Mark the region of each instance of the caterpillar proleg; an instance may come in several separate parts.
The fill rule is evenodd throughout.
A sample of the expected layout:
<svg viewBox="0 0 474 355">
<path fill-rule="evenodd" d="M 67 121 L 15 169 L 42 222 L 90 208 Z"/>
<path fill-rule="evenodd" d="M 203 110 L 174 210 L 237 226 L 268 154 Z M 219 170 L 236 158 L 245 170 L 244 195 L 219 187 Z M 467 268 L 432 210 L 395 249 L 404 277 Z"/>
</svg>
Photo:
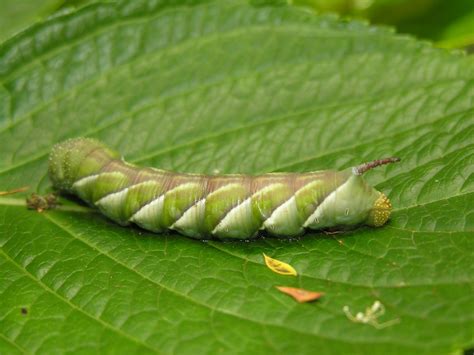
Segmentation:
<svg viewBox="0 0 474 355">
<path fill-rule="evenodd" d="M 151 168 L 141 168 L 124 161 L 120 154 L 96 140 L 87 138 L 75 138 L 58 144 L 52 148 L 49 159 L 49 175 L 54 187 L 61 191 L 74 194 L 91 205 L 96 207 L 105 215 L 121 225 L 135 224 L 149 231 L 160 233 L 172 230 L 189 237 L 201 239 L 247 239 L 256 237 L 262 229 L 275 237 L 292 237 L 300 235 L 306 230 L 322 230 L 327 228 L 352 226 L 362 224 L 377 227 L 384 225 L 388 219 L 391 211 L 390 201 L 385 195 L 367 184 L 362 177 L 363 172 L 377 166 L 398 161 L 398 157 L 378 160 L 340 171 L 329 170 L 304 173 L 272 173 L 255 176 L 241 175 L 213 175 L 185 174 Z"/>
</svg>

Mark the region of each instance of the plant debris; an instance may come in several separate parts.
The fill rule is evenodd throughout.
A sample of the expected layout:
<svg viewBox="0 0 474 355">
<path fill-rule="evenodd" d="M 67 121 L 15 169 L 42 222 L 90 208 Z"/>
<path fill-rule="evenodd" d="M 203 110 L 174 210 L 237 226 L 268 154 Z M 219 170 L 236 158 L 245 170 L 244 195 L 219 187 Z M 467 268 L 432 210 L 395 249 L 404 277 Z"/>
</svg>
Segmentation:
<svg viewBox="0 0 474 355">
<path fill-rule="evenodd" d="M 288 275 L 297 276 L 297 273 L 295 269 L 290 265 L 281 261 L 272 258 L 263 253 L 265 263 L 266 263 L 267 267 L 271 269 L 273 272 L 284 275 Z"/>
<path fill-rule="evenodd" d="M 391 326 L 400 322 L 398 318 L 385 322 L 381 323 L 378 322 L 378 318 L 385 314 L 385 306 L 378 300 L 373 303 L 372 307 L 367 307 L 364 313 L 359 311 L 354 317 L 350 311 L 347 305 L 343 307 L 343 311 L 346 315 L 348 319 L 355 323 L 369 324 L 377 329 L 382 329 Z"/>
<path fill-rule="evenodd" d="M 45 195 L 41 195 L 34 193 L 31 196 L 26 199 L 27 208 L 29 209 L 33 209 L 41 213 L 45 210 L 51 209 L 56 207 L 59 203 L 55 194 L 51 193 Z"/>
<path fill-rule="evenodd" d="M 319 292 L 311 291 L 300 288 L 289 287 L 283 286 L 277 286 L 276 288 L 283 293 L 284 293 L 294 298 L 297 302 L 302 303 L 310 302 L 313 301 L 317 300 L 323 296 L 324 294 L 323 292 Z"/>
</svg>

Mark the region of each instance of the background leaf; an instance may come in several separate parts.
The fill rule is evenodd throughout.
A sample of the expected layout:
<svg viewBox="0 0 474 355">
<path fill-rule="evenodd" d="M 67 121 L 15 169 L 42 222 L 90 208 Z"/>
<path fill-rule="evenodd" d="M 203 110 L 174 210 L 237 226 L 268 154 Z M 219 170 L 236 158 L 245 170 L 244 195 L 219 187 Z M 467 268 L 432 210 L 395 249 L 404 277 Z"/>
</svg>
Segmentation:
<svg viewBox="0 0 474 355">
<path fill-rule="evenodd" d="M 440 46 L 451 48 L 465 48 L 470 52 L 474 43 L 474 4 L 472 0 L 454 0 L 450 1 L 440 0 L 292 0 L 293 4 L 306 6 L 321 12 L 334 12 L 341 15 L 366 19 L 375 24 L 383 24 L 396 27 L 398 32 L 407 33 L 436 42 Z"/>
<path fill-rule="evenodd" d="M 467 48 L 470 53 L 472 53 L 474 49 L 474 31 L 473 27 L 474 21 L 474 5 L 470 12 L 465 13 L 463 16 L 454 22 L 447 26 L 442 34 L 438 45 L 448 48 L 464 47 Z"/>
<path fill-rule="evenodd" d="M 389 195 L 396 209 L 390 224 L 380 229 L 362 228 L 336 237 L 312 232 L 298 241 L 267 239 L 249 243 L 200 242 L 175 235 L 156 235 L 134 228 L 121 228 L 94 212 L 63 199 L 64 208 L 40 213 L 26 210 L 23 194 L 0 198 L 0 350 L 9 353 L 89 352 L 232 353 L 352 353 L 457 353 L 474 344 L 473 284 L 474 173 L 473 162 L 474 64 L 472 58 L 436 49 L 406 37 L 359 23 L 318 16 L 295 8 L 245 5 L 234 2 L 176 4 L 142 0 L 118 4 L 96 4 L 34 26 L 0 48 L 0 191 L 29 185 L 42 194 L 51 190 L 46 174 L 48 152 L 54 143 L 73 136 L 95 136 L 121 151 L 131 162 L 188 172 L 253 173 L 343 168 L 383 156 L 402 156 L 402 163 L 367 173 L 368 180 Z M 378 299 L 387 307 L 386 319 L 400 318 L 401 323 L 382 330 L 350 322 L 341 310 L 346 304 L 354 311 L 371 305 Z M 326 292 L 317 304 L 299 304 L 274 289 L 284 280 L 286 285 Z M 265 252 L 296 267 L 299 276 L 292 279 L 269 272 L 260 256 Z"/>
</svg>

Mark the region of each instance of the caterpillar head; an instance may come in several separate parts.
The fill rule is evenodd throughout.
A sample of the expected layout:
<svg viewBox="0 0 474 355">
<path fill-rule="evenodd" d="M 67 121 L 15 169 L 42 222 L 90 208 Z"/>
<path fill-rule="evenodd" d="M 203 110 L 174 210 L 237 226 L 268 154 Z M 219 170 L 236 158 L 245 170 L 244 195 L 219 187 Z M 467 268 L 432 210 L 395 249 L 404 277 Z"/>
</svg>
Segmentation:
<svg viewBox="0 0 474 355">
<path fill-rule="evenodd" d="M 49 157 L 49 176 L 55 187 L 60 190 L 67 191 L 71 191 L 73 183 L 79 179 L 87 176 L 98 170 L 97 167 L 102 166 L 111 159 L 120 158 L 119 154 L 111 150 L 97 140 L 88 138 L 74 138 L 58 144 L 53 147 Z"/>
<path fill-rule="evenodd" d="M 379 227 L 385 224 L 389 218 L 391 212 L 392 206 L 390 201 L 386 195 L 381 192 L 379 196 L 375 201 L 372 208 L 369 212 L 367 219 L 365 223 L 370 226 Z"/>
</svg>

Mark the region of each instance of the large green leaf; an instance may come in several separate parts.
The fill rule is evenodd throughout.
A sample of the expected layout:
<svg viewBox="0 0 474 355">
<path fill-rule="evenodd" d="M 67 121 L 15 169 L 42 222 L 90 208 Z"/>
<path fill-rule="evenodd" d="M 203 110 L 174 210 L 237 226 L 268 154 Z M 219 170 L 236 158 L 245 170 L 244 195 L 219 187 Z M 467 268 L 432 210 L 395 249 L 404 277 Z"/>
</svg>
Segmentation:
<svg viewBox="0 0 474 355">
<path fill-rule="evenodd" d="M 62 208 L 41 213 L 26 210 L 22 194 L 0 197 L 0 352 L 54 353 L 100 351 L 107 352 L 154 351 L 162 353 L 259 353 L 458 353 L 474 344 L 473 280 L 474 176 L 473 160 L 474 64 L 471 58 L 441 50 L 388 31 L 285 7 L 254 7 L 238 3 L 176 4 L 153 1 L 130 1 L 123 5 L 97 4 L 35 26 L 0 48 L 0 191 L 29 185 L 33 191 L 46 192 L 51 188 L 46 173 L 48 152 L 53 143 L 75 136 L 95 136 L 123 152 L 132 162 L 188 172 L 259 173 L 279 170 L 298 171 L 346 167 L 375 158 L 394 155 L 402 157 L 402 163 L 368 173 L 366 178 L 391 197 L 395 210 L 391 223 L 380 229 L 362 228 L 339 236 L 311 233 L 297 241 L 267 239 L 249 243 L 200 242 L 175 235 L 156 235 L 134 228 L 121 228 L 83 206 L 64 200 Z M 382 329 L 349 321 L 341 310 L 347 304 L 354 313 L 370 305 L 378 299 L 388 308 L 382 321 L 399 318 L 401 323 Z M 299 304 L 274 289 L 276 285 L 299 286 L 327 293 L 317 304 Z M 292 264 L 299 272 L 297 279 L 274 274 L 263 265 L 262 252 Z"/>
<path fill-rule="evenodd" d="M 75 9 L 99 1 L 93 0 L 1 0 L 0 5 L 0 42 L 5 40 L 20 31 L 37 22 L 42 21 L 48 17 L 62 12 L 71 11 Z M 103 0 L 100 2 L 112 2 L 116 0 Z"/>
</svg>

